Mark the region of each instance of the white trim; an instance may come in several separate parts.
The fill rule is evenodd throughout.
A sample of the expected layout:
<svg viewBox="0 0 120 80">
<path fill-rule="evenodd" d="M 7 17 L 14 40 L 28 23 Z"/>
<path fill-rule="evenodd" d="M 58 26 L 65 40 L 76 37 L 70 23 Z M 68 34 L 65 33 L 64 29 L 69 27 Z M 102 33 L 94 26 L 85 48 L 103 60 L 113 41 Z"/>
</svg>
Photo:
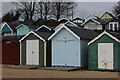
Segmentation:
<svg viewBox="0 0 120 80">
<path fill-rule="evenodd" d="M 57 30 L 55 30 L 57 31 L 53 33 L 48 39 L 49 40 L 53 38 L 62 28 L 65 28 L 67 30 L 77 38 L 80 40 L 80 37 L 76 35 L 76 34 L 63 24 L 58 25 L 61 27 Z"/>
<path fill-rule="evenodd" d="M 88 45 L 92 44 L 92 43 L 101 37 L 105 34 L 112 38 L 113 39 L 120 43 L 120 40 L 108 33 L 108 32 L 105 31 L 103 32 L 96 37 L 88 43 Z"/>
<path fill-rule="evenodd" d="M 109 23 L 109 30 L 110 30 L 113 30 L 113 26 L 112 25 L 112 29 L 111 28 L 110 24 L 111 26 L 111 24 L 114 25 L 111 23 Z"/>
<path fill-rule="evenodd" d="M 47 21 L 52 20 L 58 21 L 54 18 L 50 18 L 48 19 L 47 20 Z"/>
<path fill-rule="evenodd" d="M 53 29 L 53 30 L 57 31 L 55 30 L 62 25 L 64 25 L 62 23 L 60 24 Z"/>
<path fill-rule="evenodd" d="M 92 18 L 90 18 L 88 19 L 81 24 L 82 27 L 84 25 L 91 20 L 96 23 L 98 24 L 102 24 L 101 23 Z"/>
<path fill-rule="evenodd" d="M 68 20 L 68 21 L 63 24 L 65 24 L 70 23 L 76 26 L 76 27 L 79 26 L 74 23 Z"/>
<path fill-rule="evenodd" d="M 40 54 L 39 54 L 40 52 L 39 51 L 40 51 L 40 45 L 39 44 L 40 42 L 39 42 L 39 39 L 33 39 L 33 40 L 26 40 L 26 65 L 40 65 L 40 59 L 39 59 Z M 34 47 L 36 50 L 32 50 L 32 51 L 38 51 L 38 52 L 35 52 L 38 53 L 38 56 L 35 55 L 35 56 L 32 55 L 32 56 L 28 56 L 29 55 L 29 52 L 28 51 L 30 51 L 31 48 L 28 47 L 31 46 L 33 47 L 31 44 L 33 44 L 35 42 L 38 45 L 36 47 Z M 32 59 L 32 62 L 34 58 L 38 59 L 38 61 L 35 62 L 33 62 L 32 63 L 31 62 L 29 63 L 29 60 L 31 60 Z M 28 44 L 28 42 L 32 42 Z M 38 47 L 38 49 L 36 47 Z M 32 57 L 31 59 L 30 57 Z M 37 42 L 37 43 L 36 42 Z M 29 45 L 30 44 L 30 45 Z"/>
<path fill-rule="evenodd" d="M 9 25 L 6 23 L 8 22 L 4 22 L 2 25 L 1 32 L 2 30 L 2 29 L 5 25 L 6 24 L 13 34 L 13 31 Z"/>
<path fill-rule="evenodd" d="M 22 53 L 21 42 L 20 43 L 20 65 L 22 65 L 22 60 L 21 62 L 22 58 Z"/>
<path fill-rule="evenodd" d="M 112 26 L 112 30 L 115 31 L 115 24 L 117 24 L 117 30 L 119 30 L 119 27 L 118 22 L 109 22 L 109 30 L 111 30 L 110 24 L 114 25 Z"/>
<path fill-rule="evenodd" d="M 44 41 L 45 43 L 45 40 L 37 34 L 35 32 L 31 31 L 27 34 L 21 39 L 18 41 L 21 42 L 23 40 L 32 33 L 33 34 L 39 38 L 40 39 Z"/>
<path fill-rule="evenodd" d="M 79 19 L 83 20 L 83 18 L 78 16 L 72 19 L 72 20 L 77 18 L 81 18 Z"/>
<path fill-rule="evenodd" d="M 46 56 L 47 58 L 46 53 L 46 48 L 47 50 L 46 46 L 46 42 L 44 42 L 44 66 L 46 66 Z"/>
<path fill-rule="evenodd" d="M 79 17 L 77 17 L 71 20 L 73 21 L 71 22 L 81 24 L 84 22 L 84 19 Z M 80 19 L 77 19 L 78 18 Z"/>
<path fill-rule="evenodd" d="M 64 19 L 69 21 L 70 20 L 66 18 L 62 18 L 58 20 L 58 22 Z"/>
<path fill-rule="evenodd" d="M 43 27 L 47 28 L 48 30 L 52 30 L 50 28 L 44 25 L 41 26 L 35 30 L 37 31 Z"/>
<path fill-rule="evenodd" d="M 17 29 L 21 27 L 22 26 L 24 26 L 28 28 L 30 27 L 26 25 L 22 23 L 22 24 L 19 25 L 15 28 Z"/>
</svg>

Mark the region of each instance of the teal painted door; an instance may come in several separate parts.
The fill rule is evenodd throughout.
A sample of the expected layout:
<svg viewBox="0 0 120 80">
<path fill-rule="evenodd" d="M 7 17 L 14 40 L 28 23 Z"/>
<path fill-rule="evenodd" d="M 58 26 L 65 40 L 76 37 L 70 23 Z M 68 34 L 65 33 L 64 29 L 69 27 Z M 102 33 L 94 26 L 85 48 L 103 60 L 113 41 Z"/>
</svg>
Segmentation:
<svg viewBox="0 0 120 80">
<path fill-rule="evenodd" d="M 113 69 L 113 43 L 98 43 L 98 68 L 101 69 Z"/>
</svg>

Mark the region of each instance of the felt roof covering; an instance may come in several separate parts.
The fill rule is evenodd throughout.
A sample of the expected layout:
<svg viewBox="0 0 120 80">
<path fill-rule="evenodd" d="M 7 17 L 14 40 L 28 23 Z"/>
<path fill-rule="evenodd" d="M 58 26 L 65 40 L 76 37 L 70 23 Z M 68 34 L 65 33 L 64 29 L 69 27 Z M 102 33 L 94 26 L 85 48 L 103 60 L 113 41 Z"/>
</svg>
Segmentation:
<svg viewBox="0 0 120 80">
<path fill-rule="evenodd" d="M 108 33 L 120 40 L 120 33 L 107 31 Z"/>
<path fill-rule="evenodd" d="M 102 24 L 106 24 L 108 22 L 106 20 L 96 19 L 94 19 Z"/>
<path fill-rule="evenodd" d="M 60 30 L 65 29 L 67 30 L 77 38 L 79 39 L 90 40 L 97 36 L 98 35 L 95 31 L 87 29 L 86 29 L 79 27 L 75 27 L 67 26 L 63 24 L 58 25 L 61 27 L 49 37 L 48 40 L 52 39 Z"/>
<path fill-rule="evenodd" d="M 90 18 L 88 19 L 80 25 L 82 26 L 85 25 L 87 22 L 92 21 L 98 24 L 105 24 L 109 21 L 100 19 L 96 18 L 98 19 L 92 18 Z"/>
<path fill-rule="evenodd" d="M 18 21 L 14 21 L 16 22 L 8 22 L 7 24 L 11 27 L 13 31 L 16 31 L 16 27 L 20 25 L 21 23 Z"/>
<path fill-rule="evenodd" d="M 97 33 L 96 32 L 92 30 L 86 29 L 79 27 L 67 27 L 72 31 L 82 39 L 90 39 L 88 40 L 92 39 L 97 36 Z"/>
<path fill-rule="evenodd" d="M 104 31 L 93 39 L 87 44 L 89 45 L 93 43 L 104 35 L 108 35 L 110 37 L 114 40 L 120 43 L 120 33 L 108 31 L 104 30 L 106 31 Z"/>
<path fill-rule="evenodd" d="M 41 37 L 46 40 L 48 40 L 48 38 L 53 34 L 50 32 L 34 32 L 37 34 Z"/>
</svg>

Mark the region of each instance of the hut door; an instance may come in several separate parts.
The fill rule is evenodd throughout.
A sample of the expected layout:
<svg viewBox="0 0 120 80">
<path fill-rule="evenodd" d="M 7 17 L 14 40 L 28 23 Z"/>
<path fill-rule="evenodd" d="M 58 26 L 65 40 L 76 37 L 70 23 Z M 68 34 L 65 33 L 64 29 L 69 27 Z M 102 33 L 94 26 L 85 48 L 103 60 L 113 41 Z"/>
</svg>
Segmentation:
<svg viewBox="0 0 120 80">
<path fill-rule="evenodd" d="M 66 62 L 66 55 L 65 51 L 66 51 L 65 41 L 63 40 L 56 40 L 55 43 L 55 45 L 52 57 L 52 65 L 55 66 L 65 66 Z"/>
<path fill-rule="evenodd" d="M 75 41 L 73 40 L 66 40 L 66 45 L 65 43 L 66 49 L 66 53 L 65 51 L 66 55 L 66 62 L 67 66 L 78 66 L 80 62 L 79 61 L 79 56 L 77 47 L 75 51 L 75 47 L 74 49 L 75 45 Z"/>
<path fill-rule="evenodd" d="M 27 40 L 26 43 L 26 64 L 29 65 L 39 65 L 39 40 Z"/>
<path fill-rule="evenodd" d="M 113 43 L 98 43 L 98 68 L 103 69 L 113 69 Z"/>
</svg>

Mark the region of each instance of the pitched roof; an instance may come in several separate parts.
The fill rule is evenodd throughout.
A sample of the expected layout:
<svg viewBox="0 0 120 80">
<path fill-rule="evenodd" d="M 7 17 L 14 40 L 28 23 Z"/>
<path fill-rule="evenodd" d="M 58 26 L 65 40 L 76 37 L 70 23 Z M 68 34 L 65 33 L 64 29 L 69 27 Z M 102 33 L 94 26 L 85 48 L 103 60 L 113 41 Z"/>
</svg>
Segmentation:
<svg viewBox="0 0 120 80">
<path fill-rule="evenodd" d="M 102 24 L 106 24 L 108 22 L 106 20 L 96 19 L 94 19 Z"/>
<path fill-rule="evenodd" d="M 87 44 L 89 45 L 93 43 L 97 40 L 104 35 L 107 35 L 113 39 L 120 43 L 120 33 L 113 32 L 107 31 L 105 31 L 103 32 L 93 39 Z"/>
<path fill-rule="evenodd" d="M 90 15 L 85 18 L 86 20 L 92 18 L 96 19 L 100 19 L 98 16 L 94 15 Z"/>
<path fill-rule="evenodd" d="M 74 27 L 69 27 L 69 29 L 79 36 L 81 39 L 90 39 L 88 40 L 92 39 L 97 36 L 97 33 L 94 31 L 87 29 L 86 29 L 79 27 L 78 28 Z"/>
<path fill-rule="evenodd" d="M 30 32 L 20 39 L 19 42 L 20 42 L 25 39 L 25 38 L 31 34 L 33 34 L 39 38 L 43 41 L 45 42 L 45 41 L 49 39 L 47 38 L 53 34 L 49 32 L 42 32 L 30 31 Z"/>
<path fill-rule="evenodd" d="M 58 26 L 46 26 L 53 30 Z"/>
<path fill-rule="evenodd" d="M 16 27 L 20 25 L 20 22 L 16 21 L 14 22 L 9 22 L 8 25 L 13 29 L 11 30 L 16 31 Z"/>
<path fill-rule="evenodd" d="M 32 29 L 37 29 L 39 26 L 27 24 L 23 24 L 25 25 Z"/>
<path fill-rule="evenodd" d="M 120 33 L 107 31 L 109 33 L 115 37 L 120 40 Z"/>
<path fill-rule="evenodd" d="M 73 27 L 77 27 L 78 25 L 70 21 L 68 21 L 64 23 L 66 25 L 64 26 Z"/>
<path fill-rule="evenodd" d="M 80 25 L 82 26 L 85 25 L 87 22 L 92 21 L 98 24 L 106 24 L 108 22 L 105 20 L 92 18 L 90 18 L 88 19 Z"/>
<path fill-rule="evenodd" d="M 22 23 L 32 29 L 36 29 L 40 26 L 35 25 L 35 21 L 33 20 L 27 20 L 24 22 Z"/>
<path fill-rule="evenodd" d="M 13 31 L 13 30 L 10 25 L 9 26 L 7 22 L 2 22 L 4 23 L 1 23 L 0 29 L 1 31 L 5 26 L 5 25 L 9 28 L 12 33 Z M 4 31 L 2 31 L 2 32 L 3 32 Z M 7 30 L 7 32 L 8 32 L 8 31 Z"/>
<path fill-rule="evenodd" d="M 120 22 L 120 20 L 116 19 L 112 19 L 110 20 L 106 23 L 106 24 L 110 22 Z"/>
<path fill-rule="evenodd" d="M 56 28 L 56 26 L 49 26 L 43 25 L 39 27 L 35 30 L 38 31 L 42 31 L 40 29 L 44 27 L 45 28 L 51 31 L 55 29 L 53 28 Z"/>
<path fill-rule="evenodd" d="M 109 14 L 109 15 L 114 18 L 116 17 L 111 14 L 112 13 L 107 12 L 105 13 Z"/>
<path fill-rule="evenodd" d="M 43 38 L 43 39 L 48 40 L 48 38 L 53 34 L 49 32 L 34 32 L 37 34 Z"/>
<path fill-rule="evenodd" d="M 63 24 L 59 25 L 60 27 L 57 31 L 52 34 L 48 39 L 49 40 L 57 34 L 61 29 L 65 28 L 67 30 L 77 38 L 80 39 L 85 39 L 89 40 L 95 38 L 93 37 L 97 36 L 97 33 L 91 30 L 86 29 L 77 27 L 68 27 Z"/>
<path fill-rule="evenodd" d="M 58 22 L 59 24 L 64 23 L 68 21 L 70 21 L 66 18 L 62 18 L 58 20 Z"/>
<path fill-rule="evenodd" d="M 20 25 L 23 25 L 29 27 L 31 29 L 37 29 L 38 27 L 38 26 L 27 24 L 23 24 L 23 23 L 19 25 L 15 28 L 18 28 L 22 26 Z"/>
<path fill-rule="evenodd" d="M 101 17 L 101 18 L 106 14 L 110 15 L 113 19 L 116 19 L 115 16 L 114 16 L 110 13 L 109 12 L 105 12 Z"/>
<path fill-rule="evenodd" d="M 78 20 L 84 20 L 82 18 L 78 17 L 75 18 L 71 21 Z"/>
</svg>

